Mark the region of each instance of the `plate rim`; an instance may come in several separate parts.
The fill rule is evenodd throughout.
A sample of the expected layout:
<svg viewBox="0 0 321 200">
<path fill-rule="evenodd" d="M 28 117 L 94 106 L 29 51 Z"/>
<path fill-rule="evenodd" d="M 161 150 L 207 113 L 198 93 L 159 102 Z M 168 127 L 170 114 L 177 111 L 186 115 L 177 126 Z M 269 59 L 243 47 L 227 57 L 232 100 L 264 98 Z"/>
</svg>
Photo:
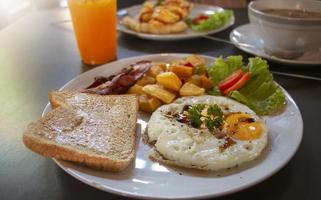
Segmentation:
<svg viewBox="0 0 321 200">
<path fill-rule="evenodd" d="M 243 24 L 236 27 L 230 32 L 229 37 L 230 41 L 234 44 L 235 47 L 247 53 L 252 55 L 259 56 L 268 60 L 283 64 L 286 64 L 296 66 L 300 65 L 309 66 L 316 66 L 321 65 L 321 60 L 319 61 L 308 61 L 296 60 L 280 58 L 263 53 L 257 53 L 254 49 L 252 50 L 249 48 L 240 46 L 238 42 L 237 41 L 233 39 L 236 31 L 242 28 L 250 27 L 254 26 L 254 25 L 250 23 L 245 23 L 247 24 Z M 260 38 L 260 36 L 258 35 L 256 36 Z"/>
<path fill-rule="evenodd" d="M 68 168 L 63 166 L 63 164 L 58 160 L 53 158 L 54 162 L 64 171 L 68 174 L 80 181 L 92 187 L 99 189 L 103 191 L 122 196 L 127 197 L 138 199 L 192 199 L 202 199 L 206 198 L 223 196 L 225 195 L 234 193 L 251 187 L 267 179 L 272 176 L 276 173 L 281 169 L 291 160 L 298 150 L 302 141 L 304 130 L 304 125 L 302 115 L 300 110 L 298 106 L 292 97 L 282 86 L 278 84 L 282 89 L 285 93 L 288 101 L 290 101 L 298 112 L 300 121 L 300 128 L 299 132 L 300 134 L 296 144 L 295 145 L 295 149 L 289 157 L 280 165 L 269 173 L 269 174 L 240 187 L 233 188 L 220 193 L 207 194 L 203 195 L 188 196 L 174 197 L 157 197 L 151 195 L 147 195 L 131 192 L 121 189 L 117 189 L 112 187 L 99 184 L 86 179 L 73 172 Z M 129 61 L 133 59 L 138 59 L 144 57 L 148 57 L 177 56 L 182 56 L 193 55 L 188 53 L 162 53 L 158 54 L 150 54 L 144 55 L 125 58 L 114 61 L 100 66 L 87 71 L 78 75 L 69 81 L 60 88 L 59 91 L 64 89 L 74 81 L 85 74 L 89 74 L 99 70 L 113 63 L 116 63 L 120 61 Z M 48 102 L 43 111 L 42 116 L 47 113 L 50 109 L 50 102 Z M 206 58 L 215 59 L 216 57 L 204 55 L 200 55 Z"/>
<path fill-rule="evenodd" d="M 117 11 L 117 27 L 116 25 L 117 30 L 123 33 L 131 35 L 139 38 L 158 41 L 162 41 L 183 40 L 188 40 L 198 38 L 200 38 L 205 35 L 209 35 L 217 33 L 225 30 L 229 28 L 235 24 L 235 17 L 234 14 L 228 23 L 227 23 L 223 26 L 213 30 L 202 32 L 194 32 L 196 33 L 192 35 L 186 34 L 166 34 L 162 35 L 136 32 L 130 29 L 121 24 L 121 19 L 125 16 L 121 16 L 121 14 L 118 14 L 123 12 L 128 13 L 128 10 L 143 6 L 141 4 L 137 4 L 129 7 L 123 8 Z M 221 7 L 205 4 L 194 3 L 194 6 L 202 6 L 214 9 L 220 9 L 227 10 Z"/>
</svg>

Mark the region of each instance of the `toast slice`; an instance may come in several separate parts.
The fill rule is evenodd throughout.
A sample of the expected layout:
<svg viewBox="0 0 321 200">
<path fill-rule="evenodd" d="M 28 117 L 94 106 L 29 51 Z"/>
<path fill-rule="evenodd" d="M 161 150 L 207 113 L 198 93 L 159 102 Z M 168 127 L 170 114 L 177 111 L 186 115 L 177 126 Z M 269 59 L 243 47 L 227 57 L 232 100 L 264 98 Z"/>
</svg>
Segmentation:
<svg viewBox="0 0 321 200">
<path fill-rule="evenodd" d="M 126 168 L 135 157 L 135 140 L 136 124 L 138 108 L 138 100 L 136 96 L 132 95 L 108 95 L 104 96 L 100 95 L 66 91 L 58 92 L 50 92 L 50 102 L 52 102 L 53 109 L 42 118 L 36 122 L 29 125 L 23 136 L 24 144 L 33 151 L 41 155 L 83 164 L 95 168 L 111 171 L 120 171 Z"/>
</svg>

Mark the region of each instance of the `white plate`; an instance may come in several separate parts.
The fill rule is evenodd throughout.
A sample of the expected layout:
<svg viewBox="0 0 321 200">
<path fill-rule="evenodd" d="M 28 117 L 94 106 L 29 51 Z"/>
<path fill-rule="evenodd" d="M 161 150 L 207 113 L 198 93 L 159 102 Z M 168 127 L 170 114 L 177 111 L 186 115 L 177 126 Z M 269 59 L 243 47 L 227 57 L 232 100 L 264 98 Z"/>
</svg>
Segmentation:
<svg viewBox="0 0 321 200">
<path fill-rule="evenodd" d="M 189 29 L 188 28 L 185 32 L 174 34 L 166 34 L 162 35 L 142 33 L 137 32 L 127 28 L 127 27 L 120 23 L 122 17 L 128 15 L 133 17 L 138 15 L 139 11 L 140 10 L 142 6 L 141 5 L 137 5 L 125 9 L 119 10 L 118 13 L 119 21 L 117 25 L 117 29 L 122 32 L 142 38 L 146 39 L 155 40 L 182 40 L 196 38 L 200 37 L 203 35 L 213 34 L 224 30 L 233 25 L 235 20 L 233 16 L 230 20 L 230 21 L 220 28 L 209 31 L 203 32 L 196 32 Z M 201 14 L 212 14 L 216 12 L 223 11 L 224 9 L 220 7 L 213 6 L 201 4 L 194 4 L 194 6 L 189 16 L 190 18 L 194 18 L 200 15 Z"/>
<path fill-rule="evenodd" d="M 290 159 L 294 154 L 298 148 L 303 134 L 303 124 L 300 112 L 296 104 L 287 92 L 285 92 L 288 102 L 284 112 L 276 116 L 272 116 L 264 117 L 269 129 L 269 145 L 261 157 L 257 160 L 241 167 L 223 172 L 214 173 L 183 169 L 164 166 L 152 161 L 148 158 L 148 154 L 150 147 L 142 142 L 140 137 L 150 116 L 140 113 L 138 120 L 139 125 L 137 130 L 138 140 L 137 139 L 138 146 L 136 160 L 129 168 L 120 173 L 112 173 L 95 170 L 68 162 L 55 160 L 58 165 L 69 174 L 81 181 L 99 189 L 120 195 L 146 199 L 148 198 L 159 199 L 183 199 L 213 197 L 219 196 L 238 191 L 251 186 L 267 178 L 282 168 Z M 77 90 L 82 89 L 89 85 L 97 75 L 109 76 L 118 72 L 124 67 L 141 60 L 161 61 L 164 62 L 169 61 L 187 56 L 187 54 L 156 54 L 129 58 L 116 61 L 91 70 L 80 75 L 69 82 L 60 89 L 73 90 Z M 204 56 L 208 62 L 213 62 L 215 58 Z M 43 112 L 46 113 L 51 109 L 49 103 Z"/>
<path fill-rule="evenodd" d="M 230 41 L 235 44 L 235 46 L 244 51 L 251 54 L 255 55 L 280 63 L 291 65 L 321 65 L 321 49 L 320 52 L 310 52 L 306 53 L 300 57 L 299 58 L 291 59 L 285 59 L 276 57 L 272 55 L 267 54 L 264 50 L 264 45 L 263 41 L 258 33 L 257 33 L 255 25 L 250 24 L 246 24 L 238 27 L 233 30 L 230 34 Z M 245 46 L 247 45 L 242 46 L 242 44 L 248 44 L 251 46 Z"/>
</svg>

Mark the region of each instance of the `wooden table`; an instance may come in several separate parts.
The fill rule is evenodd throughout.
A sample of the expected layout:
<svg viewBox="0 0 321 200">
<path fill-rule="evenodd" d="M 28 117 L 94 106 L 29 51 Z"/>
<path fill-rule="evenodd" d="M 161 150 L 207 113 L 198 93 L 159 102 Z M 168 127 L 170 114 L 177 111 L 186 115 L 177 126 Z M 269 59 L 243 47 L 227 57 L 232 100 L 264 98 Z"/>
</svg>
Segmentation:
<svg viewBox="0 0 321 200">
<path fill-rule="evenodd" d="M 52 9 L 35 12 L 22 18 L 13 24 L 0 31 L 0 97 L 0 199 L 114 199 L 126 199 L 126 198 L 110 194 L 91 187 L 75 179 L 64 172 L 50 159 L 39 156 L 26 149 L 22 143 L 22 132 L 27 124 L 39 118 L 47 102 L 47 94 L 49 90 L 58 89 L 68 81 L 79 74 L 87 70 L 81 63 L 73 34 L 69 24 L 60 21 L 71 19 L 66 9 Z M 221 198 L 222 199 L 286 199 L 290 200 L 303 199 L 321 199 L 320 183 L 321 179 L 321 119 L 321 82 L 275 76 L 275 80 L 283 86 L 292 96 L 300 108 L 304 119 L 304 136 L 303 141 L 298 151 L 291 161 L 279 172 L 267 180 L 247 190 Z M 197 39 L 188 41 L 160 42 L 144 40 L 125 35 L 118 34 L 118 59 L 134 56 L 166 52 L 195 53 L 213 56 L 240 54 L 246 57 L 250 56 L 229 45 L 216 42 L 205 39 Z M 274 63 L 270 63 L 272 69 L 282 71 L 313 75 L 321 78 L 321 66 L 311 67 L 299 67 L 285 66 Z M 248 22 L 246 9 L 235 10 L 236 18 L 236 23 L 234 27 Z M 231 28 L 215 36 L 227 38 Z M 129 5 L 132 1 L 121 1 L 120 7 Z"/>
</svg>

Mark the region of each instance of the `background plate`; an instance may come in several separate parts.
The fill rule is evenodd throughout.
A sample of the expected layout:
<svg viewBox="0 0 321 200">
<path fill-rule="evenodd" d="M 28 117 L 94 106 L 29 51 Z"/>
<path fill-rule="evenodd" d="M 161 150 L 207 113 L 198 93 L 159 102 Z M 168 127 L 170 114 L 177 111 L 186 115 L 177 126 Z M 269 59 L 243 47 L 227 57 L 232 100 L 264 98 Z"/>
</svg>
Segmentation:
<svg viewBox="0 0 321 200">
<path fill-rule="evenodd" d="M 55 160 L 58 165 L 69 174 L 81 181 L 99 189 L 124 196 L 128 196 L 136 198 L 170 199 L 183 199 L 213 197 L 235 192 L 251 186 L 267 178 L 276 172 L 287 163 L 297 150 L 301 141 L 303 130 L 303 124 L 300 112 L 294 101 L 286 91 L 287 105 L 284 111 L 280 115 L 263 117 L 266 121 L 269 131 L 269 145 L 259 159 L 244 165 L 242 167 L 220 172 L 202 172 L 194 170 L 187 170 L 165 166 L 153 162 L 148 158 L 149 146 L 144 144 L 141 140 L 141 135 L 149 118 L 148 114 L 139 113 L 137 133 L 137 154 L 136 159 L 129 168 L 122 172 L 118 173 L 114 173 L 99 171 L 65 161 Z M 117 73 L 123 68 L 131 64 L 141 60 L 148 60 L 165 62 L 184 57 L 189 54 L 156 54 L 124 59 L 110 63 L 86 72 L 78 76 L 60 89 L 69 90 L 78 90 L 86 87 L 92 82 L 95 76 L 100 75 L 108 76 Z M 213 62 L 215 58 L 204 56 L 208 62 Z M 44 110 L 43 114 L 47 113 L 50 109 L 49 103 Z"/>
<path fill-rule="evenodd" d="M 196 38 L 203 36 L 201 35 L 206 35 L 216 33 L 224 30 L 233 25 L 235 20 L 233 16 L 230 21 L 220 28 L 209 31 L 203 32 L 195 32 L 189 29 L 182 33 L 173 34 L 169 34 L 159 35 L 155 34 L 139 33 L 130 29 L 127 28 L 127 27 L 120 23 L 122 17 L 126 15 L 132 16 L 137 16 L 142 6 L 141 5 L 137 5 L 124 9 L 122 9 L 118 11 L 118 15 L 119 21 L 117 25 L 117 29 L 122 32 L 142 38 L 146 39 L 155 40 L 182 40 Z M 225 10 L 223 8 L 219 7 L 201 4 L 194 4 L 194 6 L 189 16 L 191 18 L 197 17 L 198 15 L 203 14 L 211 14 L 215 12 L 221 11 Z"/>
</svg>

